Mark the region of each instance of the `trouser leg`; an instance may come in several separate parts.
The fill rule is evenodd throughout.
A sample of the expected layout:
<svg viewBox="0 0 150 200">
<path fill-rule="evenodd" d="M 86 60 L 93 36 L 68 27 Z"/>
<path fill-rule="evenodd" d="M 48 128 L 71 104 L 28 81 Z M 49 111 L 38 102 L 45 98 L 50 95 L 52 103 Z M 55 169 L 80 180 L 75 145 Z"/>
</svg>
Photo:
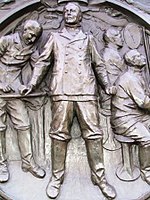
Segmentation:
<svg viewBox="0 0 150 200">
<path fill-rule="evenodd" d="M 85 141 L 86 145 L 88 159 L 91 170 L 91 175 L 93 183 L 98 186 L 104 195 L 105 196 L 110 199 L 114 199 L 116 197 L 116 193 L 114 188 L 108 183 L 105 177 L 105 171 L 103 161 L 103 152 L 102 143 L 102 139 L 96 139 L 94 140 L 89 140 Z"/>
<path fill-rule="evenodd" d="M 6 142 L 5 131 L 0 131 L 0 182 L 3 183 L 1 182 L 6 182 L 8 181 L 10 176 L 9 173 L 6 160 Z"/>
<path fill-rule="evenodd" d="M 56 102 L 52 102 L 52 120 L 51 125 L 50 136 L 52 140 L 51 147 L 51 152 L 52 172 L 52 176 L 46 190 L 48 196 L 53 199 L 57 197 L 59 193 L 61 184 L 63 180 L 64 176 L 65 168 L 65 164 L 67 148 L 68 141 L 71 139 L 70 130 L 72 124 L 73 114 L 73 102 L 69 101 L 60 101 Z"/>
<path fill-rule="evenodd" d="M 145 146 L 150 146 L 150 132 L 148 127 L 146 123 L 147 122 L 143 123 L 145 122 L 138 122 L 132 126 L 125 134 L 125 136 L 126 136 L 130 138 L 141 144 L 141 145 L 147 147 Z"/>
<path fill-rule="evenodd" d="M 10 176 L 9 174 L 6 157 L 6 127 L 7 129 L 6 124 L 6 101 L 4 99 L 0 98 L 0 181 L 1 183 L 4 182 L 8 181 Z"/>
<path fill-rule="evenodd" d="M 73 102 L 69 101 L 61 101 L 55 102 L 56 101 L 52 102 L 52 119 L 50 133 L 50 137 L 53 139 L 64 141 L 70 140 L 71 138 L 70 131 L 72 123 L 73 115 Z"/>
<path fill-rule="evenodd" d="M 41 178 L 43 178 L 45 175 L 45 171 L 38 166 L 35 162 L 33 158 L 32 147 L 31 137 L 30 126 L 30 122 L 28 113 L 25 105 L 24 102 L 18 99 L 14 99 L 14 100 L 7 101 L 7 111 L 10 115 L 10 117 L 15 129 L 17 130 L 18 134 L 18 142 L 21 156 L 22 162 L 22 167 L 23 171 L 29 172 L 36 177 Z"/>
<path fill-rule="evenodd" d="M 6 127 L 7 129 L 6 122 L 6 101 L 0 98 L 0 163 L 4 163 L 6 160 L 6 134 L 5 136 L 6 132 Z"/>
<path fill-rule="evenodd" d="M 6 140 L 5 131 L 0 131 L 0 163 L 4 163 L 6 160 Z"/>
<path fill-rule="evenodd" d="M 52 176 L 46 190 L 47 194 L 49 197 L 54 199 L 55 198 L 58 196 L 60 189 L 60 187 L 63 181 L 65 170 L 65 163 L 66 159 L 67 147 L 68 142 L 66 141 L 62 141 L 54 139 L 52 139 L 51 148 L 51 152 L 52 170 Z"/>
<path fill-rule="evenodd" d="M 85 141 L 87 152 L 88 159 L 91 170 L 92 177 L 92 181 L 98 186 L 104 195 L 108 198 L 113 199 L 116 197 L 116 193 L 113 187 L 107 183 L 107 181 L 105 177 L 105 173 L 103 161 L 103 157 L 102 136 L 102 131 L 100 126 L 99 123 L 98 106 L 96 101 L 90 101 L 86 102 L 77 102 L 76 105 L 76 111 L 77 115 L 80 125 L 82 133 L 82 135 L 85 140 Z"/>
<path fill-rule="evenodd" d="M 140 162 L 141 173 L 143 180 L 147 182 L 149 185 L 150 183 L 150 146 L 146 147 L 144 147 L 140 146 L 139 150 L 139 154 Z"/>
<path fill-rule="evenodd" d="M 87 140 L 85 141 L 87 152 L 88 160 L 91 170 L 92 180 L 98 182 L 100 181 L 98 180 L 102 180 L 105 174 L 104 166 L 103 161 L 103 156 L 102 141 L 101 139 L 97 139 L 95 140 Z"/>
<path fill-rule="evenodd" d="M 76 111 L 81 130 L 82 131 L 82 135 L 85 140 L 85 141 L 87 152 L 88 159 L 92 174 L 92 177 L 98 177 L 100 180 L 102 176 L 104 176 L 103 154 L 102 141 L 102 136 L 103 134 L 101 128 L 99 124 L 99 118 L 97 101 L 88 101 L 86 102 L 77 102 L 76 105 Z"/>
<path fill-rule="evenodd" d="M 45 175 L 45 171 L 36 164 L 33 157 L 31 141 L 30 129 L 25 129 L 27 130 L 18 130 L 18 142 L 21 156 L 22 162 L 22 167 L 23 171 L 28 172 L 28 171 L 33 175 L 38 178 L 43 178 Z"/>
<path fill-rule="evenodd" d="M 22 161 L 22 163 L 28 165 L 30 164 L 33 157 L 32 156 L 31 138 L 30 127 L 30 123 L 28 113 L 26 108 L 24 102 L 18 99 L 13 99 L 15 100 L 7 101 L 7 111 L 10 115 L 10 117 L 15 129 L 17 130 L 17 134 L 19 147 Z"/>
<path fill-rule="evenodd" d="M 23 164 L 30 165 L 31 161 L 32 163 L 33 158 L 32 151 L 31 142 L 30 129 L 26 129 L 28 130 L 18 130 L 18 142 L 21 156 L 22 162 Z"/>
<path fill-rule="evenodd" d="M 149 120 L 149 116 L 146 115 L 142 120 L 141 122 L 138 122 L 127 132 L 126 136 L 131 138 L 140 143 L 139 148 L 139 155 L 140 165 L 141 173 L 143 180 L 145 180 L 149 185 L 150 183 L 150 135 L 149 124 L 150 124 Z"/>
</svg>

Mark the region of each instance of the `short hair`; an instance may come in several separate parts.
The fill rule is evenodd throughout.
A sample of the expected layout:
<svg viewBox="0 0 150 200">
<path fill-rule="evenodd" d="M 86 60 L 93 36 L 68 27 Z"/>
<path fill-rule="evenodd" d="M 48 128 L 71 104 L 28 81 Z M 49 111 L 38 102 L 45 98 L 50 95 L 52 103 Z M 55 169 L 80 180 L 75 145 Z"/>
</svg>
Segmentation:
<svg viewBox="0 0 150 200">
<path fill-rule="evenodd" d="M 42 34 L 43 30 L 42 26 L 41 25 L 38 21 L 29 19 L 30 20 L 26 20 L 24 24 L 24 29 L 26 27 L 30 27 L 32 29 L 36 31 L 38 37 Z"/>
<path fill-rule="evenodd" d="M 127 63 L 132 63 L 132 62 L 134 58 L 137 54 L 140 54 L 139 51 L 135 50 L 137 49 L 133 49 L 131 50 L 124 54 L 126 55 L 124 56 Z"/>
<path fill-rule="evenodd" d="M 79 12 L 79 18 L 81 22 L 82 18 L 82 12 L 80 7 L 78 3 L 74 2 L 70 2 L 66 4 L 63 9 L 63 16 L 65 12 L 65 9 L 69 4 L 74 5 L 78 8 Z"/>
<path fill-rule="evenodd" d="M 103 35 L 104 41 L 108 43 L 111 42 L 113 42 L 114 37 L 118 35 L 120 32 L 117 28 L 111 27 L 105 31 Z"/>
</svg>

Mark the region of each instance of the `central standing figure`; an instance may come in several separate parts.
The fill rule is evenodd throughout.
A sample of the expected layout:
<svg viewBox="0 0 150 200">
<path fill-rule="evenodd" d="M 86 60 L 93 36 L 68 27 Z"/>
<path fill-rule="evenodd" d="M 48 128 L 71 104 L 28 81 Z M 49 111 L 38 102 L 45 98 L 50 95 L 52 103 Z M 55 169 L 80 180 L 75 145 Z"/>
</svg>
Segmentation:
<svg viewBox="0 0 150 200">
<path fill-rule="evenodd" d="M 61 185 L 63 181 L 65 169 L 65 163 L 68 143 L 71 138 L 70 131 L 74 115 L 76 115 L 80 125 L 82 136 L 85 141 L 88 159 L 91 170 L 93 184 L 94 182 L 106 197 L 111 199 L 115 198 L 116 193 L 113 187 L 108 184 L 105 175 L 105 171 L 103 163 L 102 132 L 99 122 L 98 103 L 97 98 L 98 94 L 97 87 L 97 82 L 99 82 L 108 94 L 113 93 L 113 87 L 109 87 L 105 66 L 102 59 L 99 55 L 97 51 L 93 40 L 93 36 L 85 33 L 81 30 L 80 23 L 82 19 L 82 14 L 78 4 L 68 3 L 64 8 L 64 16 L 65 28 L 61 31 L 56 33 L 52 33 L 50 38 L 45 47 L 44 51 L 41 55 L 34 69 L 33 76 L 26 94 L 30 93 L 36 86 L 40 82 L 53 58 L 54 60 L 54 65 L 52 71 L 51 83 L 50 88 L 52 104 L 52 118 L 50 134 L 52 141 L 51 147 L 52 161 L 52 176 L 47 188 L 47 195 L 51 198 L 56 198 L 59 193 Z"/>
</svg>

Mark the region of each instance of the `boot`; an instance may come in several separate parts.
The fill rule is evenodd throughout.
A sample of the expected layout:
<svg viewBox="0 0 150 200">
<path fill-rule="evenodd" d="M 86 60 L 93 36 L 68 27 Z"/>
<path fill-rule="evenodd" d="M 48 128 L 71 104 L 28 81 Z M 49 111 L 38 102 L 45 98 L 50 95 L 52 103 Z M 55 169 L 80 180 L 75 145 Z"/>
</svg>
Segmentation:
<svg viewBox="0 0 150 200">
<path fill-rule="evenodd" d="M 9 171 L 7 165 L 6 158 L 5 153 L 6 155 L 6 144 L 5 131 L 0 131 L 0 183 L 6 182 L 8 181 L 10 176 Z"/>
<path fill-rule="evenodd" d="M 22 163 L 22 170 L 25 172 L 29 172 L 34 176 L 38 178 L 44 178 L 45 174 L 46 174 L 45 171 L 36 164 L 33 158 L 32 149 L 32 147 L 30 135 L 30 130 L 28 129 L 26 130 L 19 130 L 18 132 L 18 136 L 19 148 L 21 153 Z"/>
<path fill-rule="evenodd" d="M 103 155 L 102 140 L 100 139 L 96 139 L 94 140 L 88 140 L 85 142 L 86 146 L 88 159 L 91 170 L 91 174 L 92 182 L 100 188 L 100 189 L 104 195 L 106 197 L 110 199 L 114 199 L 116 196 L 116 192 L 114 188 L 110 185 L 108 183 L 105 177 L 105 172 L 103 162 Z"/>
<path fill-rule="evenodd" d="M 54 139 L 52 139 L 51 148 L 51 152 L 52 170 L 52 176 L 48 185 L 46 189 L 47 196 L 51 198 L 51 199 L 55 199 L 59 194 L 61 185 L 63 181 L 65 169 L 65 164 L 67 149 L 67 142 L 65 141 L 61 141 Z"/>
<path fill-rule="evenodd" d="M 150 186 L 150 147 L 140 147 L 139 150 L 140 166 L 141 170 L 141 175 L 142 179 L 148 183 Z"/>
</svg>

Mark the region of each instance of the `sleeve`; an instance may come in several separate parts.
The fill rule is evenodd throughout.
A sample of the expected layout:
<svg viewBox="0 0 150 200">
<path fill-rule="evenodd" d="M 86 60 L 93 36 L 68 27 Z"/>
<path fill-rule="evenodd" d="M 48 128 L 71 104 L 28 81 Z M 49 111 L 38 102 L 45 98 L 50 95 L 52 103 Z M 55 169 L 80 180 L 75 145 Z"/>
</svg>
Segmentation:
<svg viewBox="0 0 150 200">
<path fill-rule="evenodd" d="M 96 47 L 93 36 L 92 35 L 88 36 L 90 37 L 90 47 L 91 51 L 92 63 L 93 64 L 95 73 L 99 83 L 100 83 L 102 87 L 107 88 L 110 84 L 109 85 L 108 77 L 106 69 L 105 63 L 101 56 L 99 54 L 96 48 Z"/>
<path fill-rule="evenodd" d="M 138 106 L 139 107 L 143 109 L 146 109 L 150 111 L 150 99 L 147 95 L 145 91 L 145 87 L 144 89 L 143 86 L 140 81 L 135 79 L 136 80 L 129 81 L 128 84 L 127 88 L 127 92 Z M 134 80 L 134 77 L 133 78 Z"/>
<path fill-rule="evenodd" d="M 7 36 L 2 36 L 0 39 L 0 57 L 2 57 L 7 49 L 9 43 L 8 38 Z"/>
<path fill-rule="evenodd" d="M 30 85 L 35 86 L 40 83 L 43 77 L 47 71 L 49 66 L 50 66 L 51 62 L 52 58 L 51 60 L 54 42 L 53 35 L 51 35 L 49 39 L 44 48 L 44 50 L 35 64 L 34 67 L 32 78 L 30 82 Z"/>
<path fill-rule="evenodd" d="M 30 60 L 30 63 L 32 67 L 33 70 L 35 66 L 35 65 L 38 60 L 40 55 L 38 50 L 37 49 L 33 52 L 35 53 L 32 53 Z"/>
</svg>

